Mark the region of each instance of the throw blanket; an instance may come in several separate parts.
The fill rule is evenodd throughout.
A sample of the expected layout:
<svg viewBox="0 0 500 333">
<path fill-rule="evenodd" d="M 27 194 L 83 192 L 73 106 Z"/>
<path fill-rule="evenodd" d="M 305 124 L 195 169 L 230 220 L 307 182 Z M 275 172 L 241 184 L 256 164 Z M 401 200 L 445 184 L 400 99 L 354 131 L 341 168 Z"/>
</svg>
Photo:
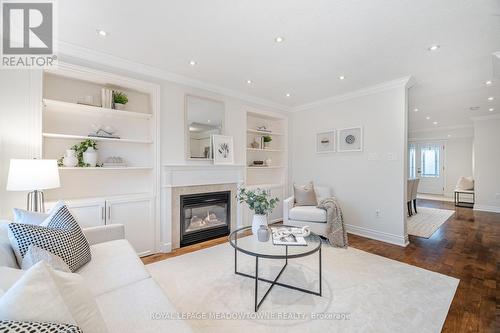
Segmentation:
<svg viewBox="0 0 500 333">
<path fill-rule="evenodd" d="M 327 218 L 327 233 L 326 235 L 331 245 L 335 247 L 347 248 L 348 244 L 347 234 L 344 223 L 342 212 L 340 207 L 337 202 L 335 198 L 331 197 L 332 198 L 325 198 L 318 204 L 317 208 L 326 210 Z"/>
</svg>

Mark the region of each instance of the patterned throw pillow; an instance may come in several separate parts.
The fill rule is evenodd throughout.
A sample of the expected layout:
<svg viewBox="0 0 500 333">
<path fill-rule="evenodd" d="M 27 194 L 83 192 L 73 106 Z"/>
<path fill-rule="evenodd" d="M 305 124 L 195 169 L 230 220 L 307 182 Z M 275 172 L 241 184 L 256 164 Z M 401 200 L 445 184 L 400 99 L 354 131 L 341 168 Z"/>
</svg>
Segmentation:
<svg viewBox="0 0 500 333">
<path fill-rule="evenodd" d="M 60 257 L 69 267 L 73 273 L 91 260 L 90 246 L 77 222 L 71 214 L 69 210 L 66 206 L 62 206 L 59 210 L 52 215 L 46 227 L 41 226 L 13 223 L 9 224 L 9 237 L 20 266 L 23 258 L 31 245 L 35 245 Z"/>
<path fill-rule="evenodd" d="M 32 322 L 12 321 L 6 320 L 2 320 L 0 323 L 0 333 L 24 333 L 22 332 L 31 333 L 84 333 L 78 326 L 67 324 Z"/>
</svg>

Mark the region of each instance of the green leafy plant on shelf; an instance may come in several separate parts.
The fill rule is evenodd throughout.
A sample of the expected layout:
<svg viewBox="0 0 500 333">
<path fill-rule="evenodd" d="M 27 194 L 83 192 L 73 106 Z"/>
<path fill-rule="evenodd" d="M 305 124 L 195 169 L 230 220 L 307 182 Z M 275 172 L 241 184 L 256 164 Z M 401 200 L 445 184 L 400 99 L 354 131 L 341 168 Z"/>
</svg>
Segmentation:
<svg viewBox="0 0 500 333">
<path fill-rule="evenodd" d="M 128 98 L 126 94 L 122 92 L 118 91 L 114 91 L 113 94 L 113 99 L 114 103 L 122 104 L 124 105 L 128 103 Z"/>
<path fill-rule="evenodd" d="M 80 167 L 90 167 L 90 165 L 85 163 L 83 157 L 83 153 L 87 151 L 87 149 L 91 147 L 95 150 L 97 150 L 97 143 L 95 140 L 87 139 L 72 147 L 70 148 L 75 151 L 78 159 L 78 163 L 77 166 Z"/>
<path fill-rule="evenodd" d="M 258 189 L 254 190 L 247 190 L 244 188 L 240 188 L 237 195 L 237 200 L 241 203 L 246 203 L 250 209 L 259 215 L 266 215 L 272 212 L 277 205 L 279 201 L 278 197 L 272 198 L 270 192 L 267 190 Z"/>
<path fill-rule="evenodd" d="M 263 139 L 264 143 L 270 143 L 272 141 L 272 137 L 268 135 L 264 135 L 266 136 L 263 136 Z"/>
</svg>

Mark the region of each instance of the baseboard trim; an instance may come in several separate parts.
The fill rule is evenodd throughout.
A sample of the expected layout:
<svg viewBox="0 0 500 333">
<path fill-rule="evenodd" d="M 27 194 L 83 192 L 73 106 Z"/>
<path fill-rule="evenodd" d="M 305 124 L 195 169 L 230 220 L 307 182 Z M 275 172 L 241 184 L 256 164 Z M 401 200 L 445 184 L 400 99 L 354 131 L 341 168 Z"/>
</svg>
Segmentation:
<svg viewBox="0 0 500 333">
<path fill-rule="evenodd" d="M 163 253 L 167 253 L 172 252 L 172 243 L 162 243 L 160 246 L 160 252 Z"/>
<path fill-rule="evenodd" d="M 396 245 L 403 247 L 406 247 L 409 243 L 408 236 L 403 237 L 396 235 L 375 230 L 347 224 L 346 226 L 347 232 L 356 235 L 376 240 Z"/>
<path fill-rule="evenodd" d="M 500 207 L 498 206 L 480 205 L 475 204 L 473 209 L 479 211 L 483 211 L 496 213 L 500 213 Z"/>
</svg>

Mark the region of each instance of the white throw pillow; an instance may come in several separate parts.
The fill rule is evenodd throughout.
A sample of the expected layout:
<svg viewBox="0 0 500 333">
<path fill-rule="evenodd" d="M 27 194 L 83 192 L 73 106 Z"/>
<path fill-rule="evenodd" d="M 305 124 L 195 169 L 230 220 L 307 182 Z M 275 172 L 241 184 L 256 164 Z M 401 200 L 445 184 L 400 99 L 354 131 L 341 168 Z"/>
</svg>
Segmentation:
<svg viewBox="0 0 500 333">
<path fill-rule="evenodd" d="M 463 190 L 474 190 L 474 179 L 471 177 L 460 177 L 457 183 L 456 188 L 456 189 Z"/>
<path fill-rule="evenodd" d="M 28 211 L 23 209 L 17 208 L 13 208 L 14 222 L 19 223 L 35 225 L 40 225 L 49 215 L 50 214 Z"/>
<path fill-rule="evenodd" d="M 43 260 L 48 264 L 54 269 L 64 272 L 71 273 L 71 270 L 61 257 L 54 254 L 35 245 L 30 245 L 27 251 L 22 260 L 21 266 L 22 270 L 27 270 L 33 266 L 37 263 Z"/>
<path fill-rule="evenodd" d="M 55 271 L 45 262 L 41 261 L 24 273 L 23 277 L 16 282 L 0 299 L 0 320 L 34 321 L 41 322 L 64 323 L 79 326 L 83 332 L 103 333 L 108 332 L 95 300 L 85 285 L 82 277 L 77 274 Z"/>
</svg>

